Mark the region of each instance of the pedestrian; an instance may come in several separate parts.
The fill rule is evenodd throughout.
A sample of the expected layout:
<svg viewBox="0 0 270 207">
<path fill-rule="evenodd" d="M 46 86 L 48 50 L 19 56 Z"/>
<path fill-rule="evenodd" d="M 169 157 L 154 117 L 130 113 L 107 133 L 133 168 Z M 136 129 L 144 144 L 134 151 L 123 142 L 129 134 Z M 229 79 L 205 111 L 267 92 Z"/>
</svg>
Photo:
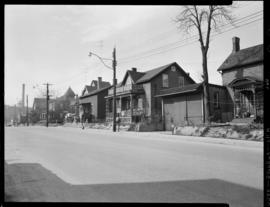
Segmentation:
<svg viewBox="0 0 270 207">
<path fill-rule="evenodd" d="M 119 113 L 118 112 L 116 119 L 116 123 L 118 127 L 118 133 L 120 129 L 120 125 L 121 121 Z"/>
<path fill-rule="evenodd" d="M 82 129 L 84 129 L 84 114 L 82 114 L 81 117 L 81 121 Z"/>
</svg>

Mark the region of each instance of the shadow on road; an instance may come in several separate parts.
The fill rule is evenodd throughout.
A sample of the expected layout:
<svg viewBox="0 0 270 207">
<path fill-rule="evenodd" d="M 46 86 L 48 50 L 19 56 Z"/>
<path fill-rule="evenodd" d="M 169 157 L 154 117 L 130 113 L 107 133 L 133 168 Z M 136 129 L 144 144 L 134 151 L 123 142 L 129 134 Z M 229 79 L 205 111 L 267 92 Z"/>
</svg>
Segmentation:
<svg viewBox="0 0 270 207">
<path fill-rule="evenodd" d="M 51 202 L 168 202 L 187 203 L 191 202 L 210 203 L 227 203 L 231 206 L 259 207 L 263 205 L 263 191 L 256 189 L 232 183 L 217 179 L 197 180 L 173 181 L 135 183 L 113 184 L 74 185 L 68 184 L 39 164 L 32 163 L 22 164 L 9 164 L 5 163 L 5 196 L 6 201 Z"/>
</svg>

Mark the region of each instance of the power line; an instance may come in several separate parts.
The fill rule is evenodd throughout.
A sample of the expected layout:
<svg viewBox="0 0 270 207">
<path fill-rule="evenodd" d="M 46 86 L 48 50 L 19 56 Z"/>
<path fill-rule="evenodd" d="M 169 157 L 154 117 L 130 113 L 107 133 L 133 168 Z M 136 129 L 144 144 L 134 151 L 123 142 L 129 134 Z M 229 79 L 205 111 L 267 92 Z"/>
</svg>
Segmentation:
<svg viewBox="0 0 270 207">
<path fill-rule="evenodd" d="M 129 60 L 120 62 L 119 64 L 121 64 L 134 61 L 134 60 L 143 59 L 157 54 L 161 54 L 178 48 L 191 44 L 192 44 L 198 41 L 197 38 L 194 42 L 194 40 L 188 43 L 175 46 L 176 47 L 169 48 L 169 49 L 158 52 L 151 54 L 150 54 L 146 56 L 141 56 L 140 58 L 140 56 L 136 58 L 136 55 L 134 59 L 133 57 L 133 60 Z M 234 29 L 238 29 L 238 28 L 252 23 L 258 21 L 262 19 L 263 18 L 258 18 L 260 19 L 257 19 L 253 21 L 251 21 L 241 25 L 236 25 L 236 27 L 234 27 L 225 31 L 220 32 L 216 32 L 216 34 L 213 34 L 212 37 L 215 36 L 219 35 L 232 30 Z M 127 59 L 131 59 L 131 57 L 129 58 L 125 58 Z M 243 22 L 242 20 L 241 22 Z M 197 34 L 196 36 L 198 36 Z"/>
<path fill-rule="evenodd" d="M 131 62 L 126 60 L 133 58 L 134 56 L 135 58 L 139 55 L 145 54 L 153 52 L 158 51 L 164 48 L 165 49 L 170 46 L 175 46 L 177 44 L 181 43 L 185 41 L 190 40 L 194 40 L 195 37 L 197 42 L 198 35 L 196 34 L 197 35 L 192 35 L 192 36 L 183 40 L 170 43 L 160 47 L 146 51 L 142 53 L 128 57 L 120 59 L 120 61 L 123 60 L 125 60 L 119 63 L 122 64 L 120 63 Z M 239 18 L 232 23 L 234 24 L 238 24 L 242 22 L 244 22 L 253 18 L 255 18 L 259 16 L 262 11 L 263 10 L 261 10 L 241 18 Z M 223 25 L 216 29 L 226 28 L 224 27 L 231 26 L 231 24 L 229 23 Z M 193 41 L 191 43 L 192 45 Z M 204 31 L 203 34 L 205 33 Z M 180 46 L 182 46 L 181 44 Z"/>
</svg>

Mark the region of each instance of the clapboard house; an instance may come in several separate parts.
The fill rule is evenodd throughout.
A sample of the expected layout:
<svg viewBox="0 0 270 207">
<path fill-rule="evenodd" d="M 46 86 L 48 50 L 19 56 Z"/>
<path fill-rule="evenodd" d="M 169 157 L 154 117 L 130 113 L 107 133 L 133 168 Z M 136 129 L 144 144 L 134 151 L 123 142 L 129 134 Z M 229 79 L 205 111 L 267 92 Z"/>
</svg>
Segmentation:
<svg viewBox="0 0 270 207">
<path fill-rule="evenodd" d="M 93 80 L 90 85 L 85 85 L 85 86 L 80 97 L 79 98 L 79 109 L 80 119 L 85 122 L 85 121 L 90 122 L 95 122 L 104 121 L 105 119 L 106 112 L 105 103 L 105 99 L 104 97 L 108 95 L 108 91 L 111 86 L 110 82 L 102 81 L 102 77 L 98 77 L 98 80 Z"/>
<path fill-rule="evenodd" d="M 116 89 L 116 113 L 121 117 L 121 122 L 128 123 L 137 122 L 142 121 L 142 119 L 152 123 L 155 125 L 155 129 L 163 129 L 162 108 L 162 98 L 157 96 L 162 89 L 166 89 L 185 86 L 186 85 L 194 84 L 196 82 L 175 62 L 169 64 L 143 72 L 139 72 L 135 67 L 127 71 L 121 83 L 117 84 Z M 113 88 L 110 88 L 108 94 L 106 97 L 106 121 L 112 121 L 113 117 Z"/>
<path fill-rule="evenodd" d="M 264 112 L 263 107 L 264 107 L 263 102 L 264 97 L 263 88 L 263 83 L 264 75 L 263 70 L 264 66 L 263 63 L 264 57 L 263 48 L 263 44 L 253 46 L 248 48 L 240 49 L 240 39 L 237 37 L 233 37 L 232 42 L 232 51 L 218 69 L 222 76 L 223 85 L 226 87 L 233 102 L 232 108 L 233 110 L 232 115 L 233 113 L 234 122 L 250 122 L 257 118 L 257 119 L 262 121 Z"/>
</svg>

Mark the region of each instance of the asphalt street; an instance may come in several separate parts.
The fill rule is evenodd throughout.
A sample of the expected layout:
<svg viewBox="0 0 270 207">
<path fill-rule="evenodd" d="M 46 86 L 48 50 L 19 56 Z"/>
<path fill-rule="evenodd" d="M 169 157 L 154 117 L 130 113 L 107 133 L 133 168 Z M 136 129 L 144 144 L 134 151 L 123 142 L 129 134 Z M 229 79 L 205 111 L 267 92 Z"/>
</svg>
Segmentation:
<svg viewBox="0 0 270 207">
<path fill-rule="evenodd" d="M 249 146 L 241 145 L 213 143 L 190 140 L 181 136 L 163 135 L 156 136 L 156 133 L 118 132 L 114 133 L 107 130 L 101 130 L 58 127 L 10 127 L 5 129 L 5 160 L 8 164 L 19 163 L 37 163 L 58 177 L 64 182 L 70 185 L 93 185 L 135 185 L 139 183 L 150 186 L 156 183 L 162 190 L 157 187 L 150 188 L 159 192 L 159 198 L 163 197 L 160 193 L 169 193 L 168 189 L 173 190 L 176 183 L 180 183 L 187 188 L 192 185 L 197 190 L 204 185 L 204 191 L 209 186 L 208 192 L 215 192 L 219 194 L 230 195 L 235 194 L 241 196 L 241 190 L 235 190 L 229 185 L 239 185 L 243 192 L 257 191 L 254 200 L 263 198 L 263 147 L 254 143 Z M 208 181 L 212 181 L 201 185 L 194 186 L 196 182 Z M 182 194 L 183 199 L 179 202 L 184 202 L 188 195 Z M 139 196 L 127 201 L 140 200 Z M 158 200 L 152 193 L 152 200 Z M 179 194 L 174 196 L 180 198 Z M 228 192 L 229 188 L 233 192 Z M 159 184 L 166 183 L 166 185 Z"/>
</svg>

